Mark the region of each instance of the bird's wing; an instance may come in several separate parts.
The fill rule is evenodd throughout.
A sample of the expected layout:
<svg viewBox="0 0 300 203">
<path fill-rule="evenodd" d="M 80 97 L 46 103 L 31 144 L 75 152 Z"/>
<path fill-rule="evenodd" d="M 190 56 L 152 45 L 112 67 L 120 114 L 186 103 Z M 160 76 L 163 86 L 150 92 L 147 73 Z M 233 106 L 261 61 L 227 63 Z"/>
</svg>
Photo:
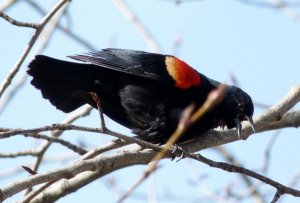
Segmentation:
<svg viewBox="0 0 300 203">
<path fill-rule="evenodd" d="M 141 51 L 128 50 L 124 49 L 104 49 L 97 52 L 90 52 L 85 55 L 81 55 L 69 56 L 70 58 L 78 60 L 89 63 L 94 65 L 137 76 L 160 81 L 165 83 L 174 84 L 178 87 L 185 89 L 194 86 L 200 85 L 201 78 L 197 71 L 192 68 L 184 62 L 177 58 L 173 56 L 154 53 L 150 53 Z"/>
</svg>

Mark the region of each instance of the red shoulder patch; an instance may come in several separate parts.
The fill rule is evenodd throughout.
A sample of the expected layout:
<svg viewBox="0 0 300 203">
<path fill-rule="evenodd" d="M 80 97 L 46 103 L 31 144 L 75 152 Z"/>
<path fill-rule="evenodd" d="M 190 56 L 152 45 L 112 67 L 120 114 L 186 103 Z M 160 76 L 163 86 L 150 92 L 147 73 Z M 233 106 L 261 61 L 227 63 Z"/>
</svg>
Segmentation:
<svg viewBox="0 0 300 203">
<path fill-rule="evenodd" d="M 196 70 L 195 70 L 186 63 L 183 61 L 173 56 L 166 56 L 165 62 L 167 70 L 170 76 L 174 79 L 175 83 L 176 86 L 180 88 L 185 89 L 195 86 L 199 86 L 201 82 L 201 80 L 200 76 L 197 72 Z"/>
</svg>

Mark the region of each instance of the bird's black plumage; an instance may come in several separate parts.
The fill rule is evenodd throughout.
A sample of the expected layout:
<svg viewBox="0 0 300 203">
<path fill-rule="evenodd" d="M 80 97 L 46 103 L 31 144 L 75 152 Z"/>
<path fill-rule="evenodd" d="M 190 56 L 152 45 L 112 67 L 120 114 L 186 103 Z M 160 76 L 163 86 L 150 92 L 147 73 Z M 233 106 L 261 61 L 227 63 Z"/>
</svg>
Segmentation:
<svg viewBox="0 0 300 203">
<path fill-rule="evenodd" d="M 206 99 L 208 94 L 220 84 L 197 72 L 185 63 L 173 56 L 138 51 L 119 49 L 105 49 L 85 55 L 78 55 L 69 57 L 86 63 L 77 63 L 59 60 L 38 54 L 29 65 L 28 73 L 33 77 L 31 84 L 41 90 L 43 97 L 47 99 L 57 108 L 65 112 L 70 112 L 87 103 L 96 108 L 96 104 L 89 93 L 96 92 L 100 98 L 103 110 L 106 115 L 117 122 L 129 128 L 143 139 L 155 143 L 164 143 L 176 128 L 179 120 L 184 109 L 191 104 L 200 107 Z M 205 132 L 210 129 L 221 126 L 235 127 L 242 120 L 251 119 L 254 109 L 250 96 L 239 88 L 234 86 L 228 86 L 226 91 L 224 100 L 215 108 L 198 121 L 181 137 L 180 142 L 190 139 Z"/>
</svg>

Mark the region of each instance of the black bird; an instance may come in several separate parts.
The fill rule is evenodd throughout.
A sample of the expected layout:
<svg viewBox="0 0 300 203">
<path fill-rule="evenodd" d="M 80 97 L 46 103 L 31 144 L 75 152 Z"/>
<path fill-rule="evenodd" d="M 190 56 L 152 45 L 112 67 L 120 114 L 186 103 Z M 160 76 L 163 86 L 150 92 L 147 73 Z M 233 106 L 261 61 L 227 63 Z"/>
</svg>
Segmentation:
<svg viewBox="0 0 300 203">
<path fill-rule="evenodd" d="M 90 93 L 94 92 L 99 96 L 104 113 L 114 121 L 130 129 L 142 139 L 154 143 L 164 144 L 177 127 L 183 111 L 189 104 L 194 104 L 197 109 L 203 104 L 210 92 L 218 87 L 220 83 L 203 75 L 175 56 L 121 49 L 104 49 L 97 52 L 92 52 L 85 55 L 77 55 L 69 57 L 86 63 L 77 63 L 59 60 L 38 54 L 29 65 L 28 74 L 33 77 L 31 84 L 41 90 L 43 97 L 47 99 L 58 109 L 68 113 L 87 103 L 97 109 L 97 105 Z M 219 126 L 231 128 L 236 127 L 239 135 L 241 130 L 241 121 L 248 120 L 254 129 L 252 118 L 254 108 L 250 96 L 239 88 L 234 86 L 227 86 L 224 99 L 215 108 L 200 119 L 185 132 L 178 142 L 186 141 L 200 135 L 209 130 Z"/>
</svg>

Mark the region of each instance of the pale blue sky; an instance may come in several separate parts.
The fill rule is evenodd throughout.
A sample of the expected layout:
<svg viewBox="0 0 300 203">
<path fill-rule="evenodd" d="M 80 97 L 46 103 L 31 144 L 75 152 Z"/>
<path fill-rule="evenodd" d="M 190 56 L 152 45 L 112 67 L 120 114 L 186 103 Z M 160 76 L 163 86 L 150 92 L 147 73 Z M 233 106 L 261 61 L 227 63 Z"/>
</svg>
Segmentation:
<svg viewBox="0 0 300 203">
<path fill-rule="evenodd" d="M 244 4 L 234 0 L 221 0 L 192 1 L 178 5 L 162 0 L 129 0 L 125 1 L 146 26 L 159 43 L 163 53 L 171 54 L 175 36 L 181 36 L 182 40 L 177 56 L 184 60 L 203 74 L 222 82 L 230 82 L 230 74 L 233 73 L 238 79 L 242 87 L 256 101 L 272 105 L 286 95 L 292 85 L 300 82 L 300 25 L 293 21 L 278 10 L 269 8 L 260 8 Z M 123 17 L 110 1 L 106 0 L 92 1 L 77 1 L 73 0 L 68 10 L 68 18 L 63 18 L 62 25 L 69 23 L 71 29 L 94 45 L 98 50 L 109 46 L 149 51 L 146 44 L 129 22 Z M 204 197 L 191 182 L 189 167 L 193 166 L 199 174 L 208 176 L 203 181 L 204 186 L 214 191 L 223 188 L 230 183 L 237 189 L 245 186 L 240 185 L 237 176 L 216 169 L 212 169 L 200 163 L 184 160 L 178 163 L 167 160 L 162 162 L 163 167 L 154 175 L 156 189 L 158 194 L 162 194 L 166 192 L 187 198 L 185 201 L 179 198 L 177 202 L 190 202 Z M 17 94 L 15 98 L 0 116 L 0 127 L 19 127 L 28 128 L 41 126 L 58 122 L 64 120 L 65 114 L 57 110 L 47 101 L 42 98 L 40 92 L 35 89 L 27 82 L 26 86 Z M 300 137 L 300 130 L 289 129 L 283 131 L 279 136 L 272 150 L 270 166 L 268 176 L 287 185 L 293 174 L 300 170 L 299 158 L 294 156 L 299 153 Z M 132 184 L 143 172 L 145 167 L 134 166 L 114 173 L 94 183 L 59 201 L 63 203 L 72 202 L 115 202 L 117 196 L 107 188 L 103 180 L 115 177 L 120 185 L 120 189 L 125 189 Z M 18 59 L 33 33 L 32 29 L 15 27 L 0 19 L 0 77 L 1 81 Z M 263 152 L 273 132 L 256 134 L 247 140 L 225 145 L 249 169 L 260 169 L 264 156 Z M 61 31 L 56 31 L 51 41 L 43 53 L 56 58 L 65 59 L 67 55 L 71 55 L 90 51 L 67 38 Z M 37 22 L 42 18 L 30 8 L 26 3 L 21 1 L 13 8 L 8 10 L 7 14 L 17 19 L 32 22 Z M 68 132 L 63 138 L 74 141 L 84 140 L 91 146 L 111 138 L 107 136 L 102 137 L 98 135 L 79 132 Z M 35 141 L 27 141 L 23 138 L 15 138 L 11 140 L 1 140 L 0 145 L 1 152 L 7 152 L 17 148 L 24 149 L 39 144 Z M 0 159 L 0 171 L 9 166 L 13 167 L 19 164 L 27 164 L 30 158 L 22 158 L 18 164 L 13 160 Z M 82 119 L 78 124 L 96 127 L 98 123 L 98 114 L 94 111 L 90 117 Z M 223 160 L 212 150 L 206 150 L 201 153 L 217 160 Z M 268 186 L 263 191 L 268 202 L 275 191 Z M 108 124 L 113 130 L 130 133 L 112 122 Z M 55 144 L 48 154 L 57 153 L 65 149 Z M 33 49 L 20 71 L 24 72 L 28 63 L 35 53 Z M 298 202 L 300 200 L 287 195 L 282 202 Z M 150 185 L 144 183 L 136 192 L 140 194 Z M 55 1 L 45 1 L 44 9 L 48 9 Z M 0 188 L 12 179 L 0 180 Z M 132 199 L 127 202 L 140 202 L 145 196 L 141 194 L 141 199 Z M 41 168 L 44 170 L 59 166 L 51 164 Z M 175 202 L 175 200 L 166 201 L 167 197 L 158 202 Z M 262 109 L 256 108 L 255 115 L 261 113 Z M 26 178 L 26 173 L 21 175 Z"/>
</svg>

